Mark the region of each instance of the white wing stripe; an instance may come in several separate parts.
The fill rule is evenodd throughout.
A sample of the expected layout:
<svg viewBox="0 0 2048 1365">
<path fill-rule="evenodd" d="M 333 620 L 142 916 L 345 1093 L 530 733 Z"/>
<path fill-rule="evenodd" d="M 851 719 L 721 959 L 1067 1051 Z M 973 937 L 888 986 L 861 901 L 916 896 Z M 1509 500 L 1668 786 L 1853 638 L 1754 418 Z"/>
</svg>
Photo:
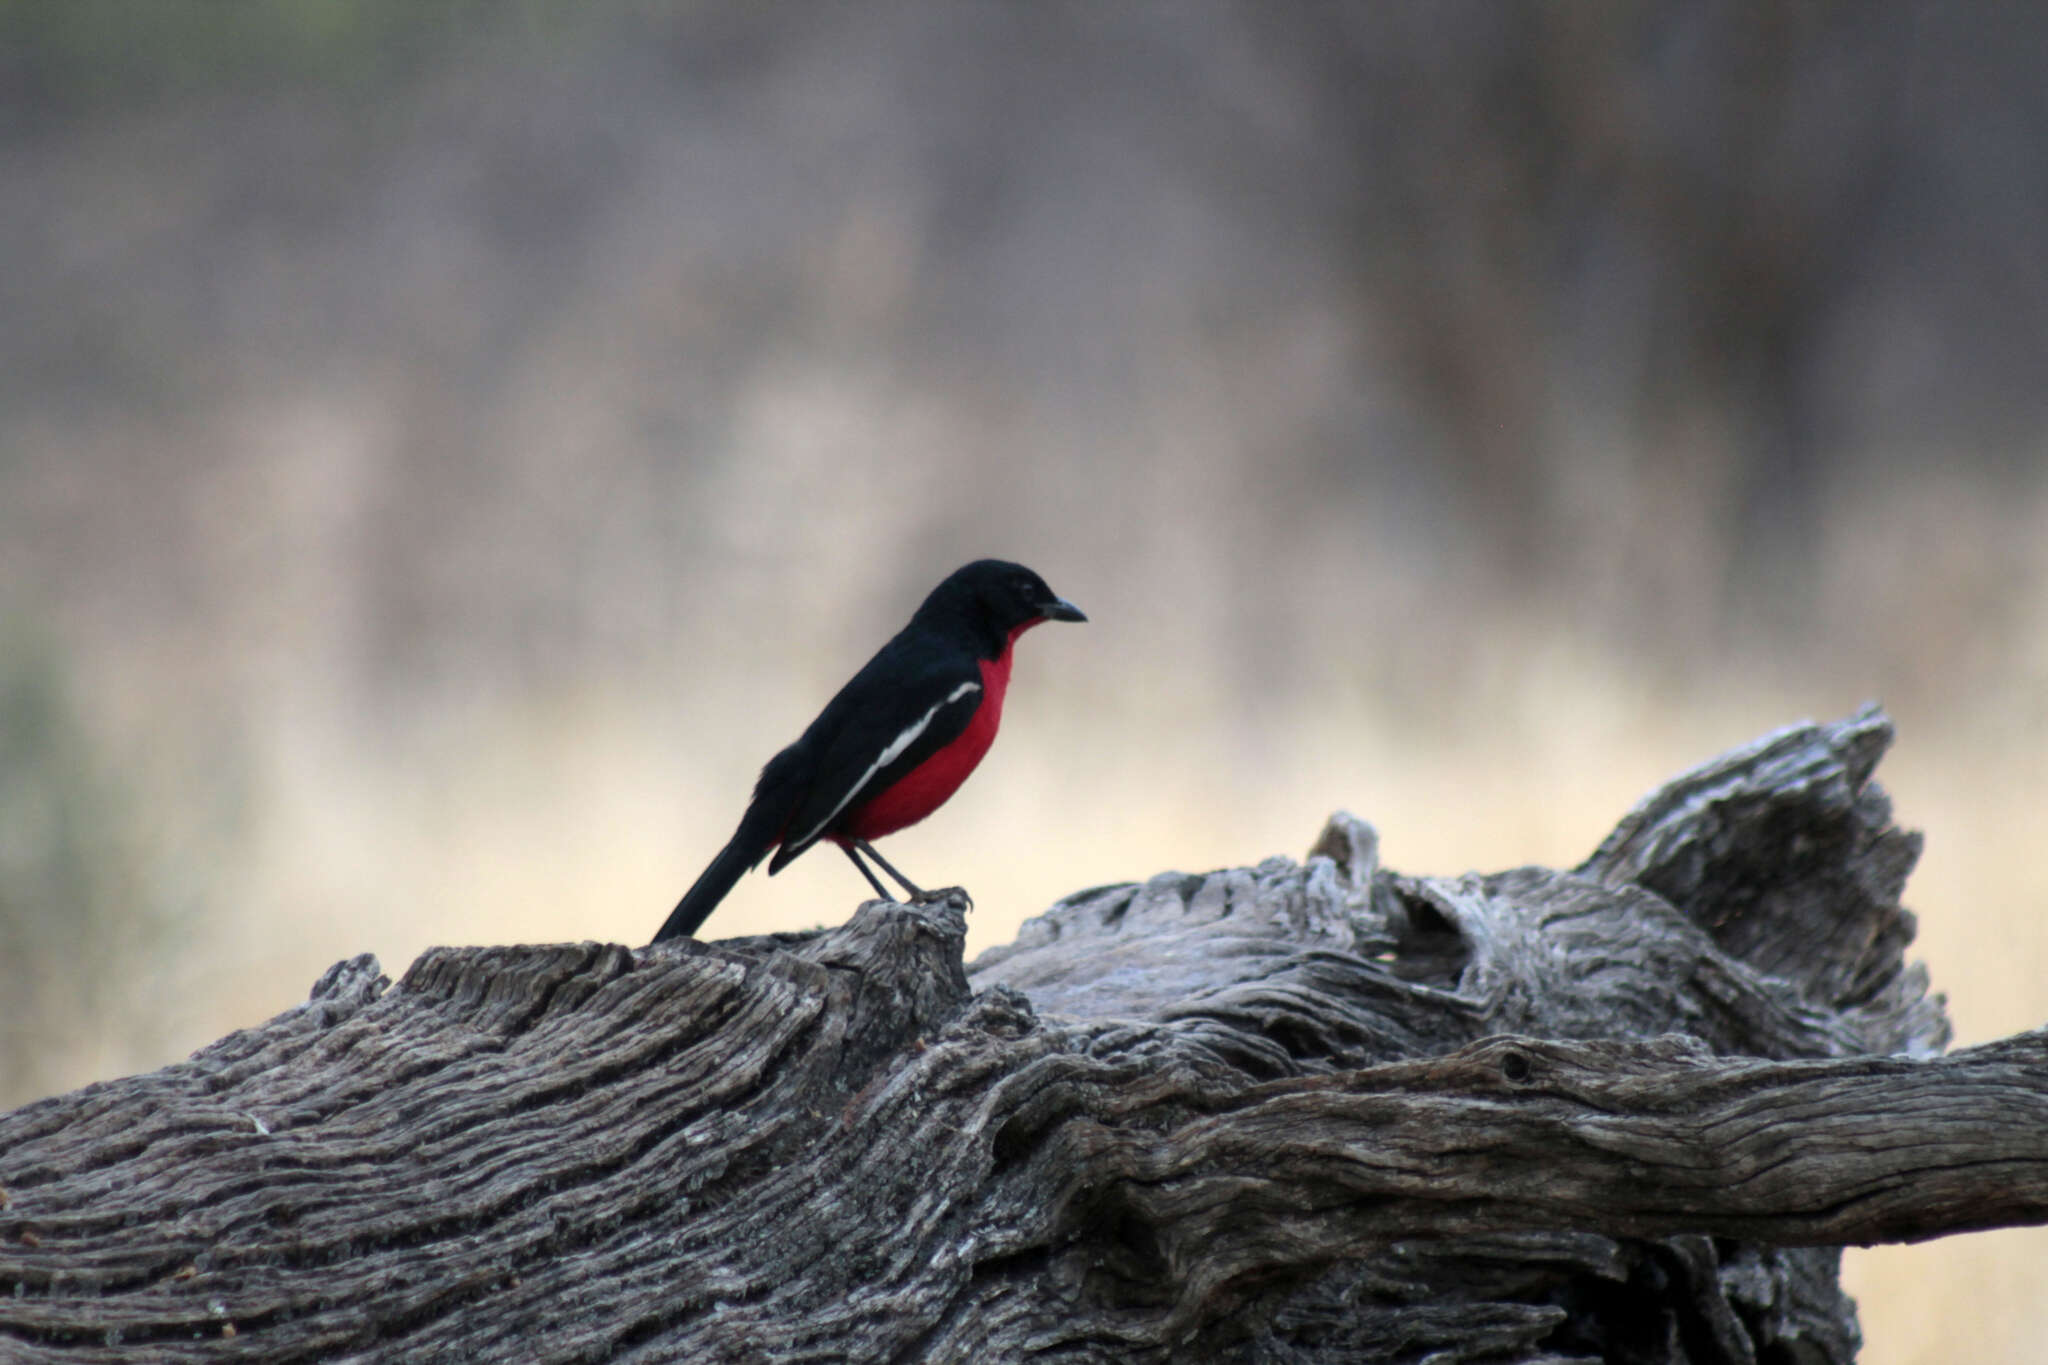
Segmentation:
<svg viewBox="0 0 2048 1365">
<path fill-rule="evenodd" d="M 795 843 L 797 848 L 807 846 L 817 839 L 822 833 L 881 770 L 907 750 L 927 728 L 940 711 L 972 693 L 981 691 L 980 682 L 962 682 L 942 701 L 935 705 L 891 742 L 833 809 L 811 830 Z"/>
</svg>

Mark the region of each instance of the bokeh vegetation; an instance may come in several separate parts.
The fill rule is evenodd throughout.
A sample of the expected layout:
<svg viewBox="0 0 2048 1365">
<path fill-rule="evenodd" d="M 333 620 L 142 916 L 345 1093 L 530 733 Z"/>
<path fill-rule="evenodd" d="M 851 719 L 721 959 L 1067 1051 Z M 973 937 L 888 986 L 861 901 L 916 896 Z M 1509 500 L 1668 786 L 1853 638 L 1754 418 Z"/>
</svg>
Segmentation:
<svg viewBox="0 0 2048 1365">
<path fill-rule="evenodd" d="M 57 654 L 24 623 L 0 617 L 0 1002 L 0 1102 L 34 1097 L 74 1083 L 81 1066 L 106 1074 L 136 1055 L 158 1050 L 149 1019 L 166 1004 L 146 983 L 172 974 L 178 945 L 171 938 L 175 889 L 152 880 L 168 863 L 151 849 L 122 783 L 73 709 Z"/>
</svg>

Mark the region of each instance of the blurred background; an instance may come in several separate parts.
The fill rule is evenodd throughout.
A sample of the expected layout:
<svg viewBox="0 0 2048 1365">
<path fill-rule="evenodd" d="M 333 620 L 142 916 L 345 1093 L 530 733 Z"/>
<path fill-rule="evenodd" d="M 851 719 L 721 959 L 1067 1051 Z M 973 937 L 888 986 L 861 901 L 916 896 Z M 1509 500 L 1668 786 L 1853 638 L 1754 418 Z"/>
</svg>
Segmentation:
<svg viewBox="0 0 2048 1365">
<path fill-rule="evenodd" d="M 1675 772 L 1781 724 L 1882 700 L 1901 728 L 1881 777 L 1929 848 L 1909 892 L 1963 1043 L 2048 1020 L 2048 177 L 2048 10 L 2022 4 L 1654 3 L 680 4 L 294 0 L 248 5 L 9 0 L 0 23 L 0 1106 L 167 1061 L 295 1003 L 332 960 L 372 950 L 395 977 L 428 944 L 646 938 L 734 824 L 755 773 L 954 565 L 987 553 L 1025 560 L 1092 615 L 1022 647 L 1002 741 L 957 802 L 886 850 L 916 878 L 973 887 L 975 952 L 1069 889 L 1301 853 L 1338 806 L 1375 823 L 1391 866 L 1418 874 L 1579 860 L 1635 799 Z M 1874 1362 L 2048 1361 L 2048 1235 L 2004 1232 L 1849 1257 Z M 746 880 L 709 928 L 720 935 L 837 921 L 866 889 L 839 857 Z"/>
</svg>

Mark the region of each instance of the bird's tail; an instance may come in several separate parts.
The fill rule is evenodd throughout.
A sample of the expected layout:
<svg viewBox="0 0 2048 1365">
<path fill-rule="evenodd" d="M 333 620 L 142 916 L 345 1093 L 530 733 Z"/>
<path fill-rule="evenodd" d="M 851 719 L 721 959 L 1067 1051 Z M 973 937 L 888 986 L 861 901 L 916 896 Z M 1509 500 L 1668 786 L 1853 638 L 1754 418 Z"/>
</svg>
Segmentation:
<svg viewBox="0 0 2048 1365">
<path fill-rule="evenodd" d="M 693 935 L 743 875 L 761 859 L 772 840 L 765 843 L 743 822 L 741 828 L 705 869 L 681 899 L 652 940 L 657 943 L 671 938 Z"/>
</svg>

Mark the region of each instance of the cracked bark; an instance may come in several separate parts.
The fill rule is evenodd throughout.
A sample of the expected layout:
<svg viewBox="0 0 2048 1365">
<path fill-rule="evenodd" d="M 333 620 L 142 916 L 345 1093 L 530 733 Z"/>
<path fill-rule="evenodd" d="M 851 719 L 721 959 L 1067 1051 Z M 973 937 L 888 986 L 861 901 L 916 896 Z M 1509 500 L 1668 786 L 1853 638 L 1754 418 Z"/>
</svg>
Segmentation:
<svg viewBox="0 0 2048 1365">
<path fill-rule="evenodd" d="M 1869 777 L 1891 734 L 1878 712 L 1765 737 L 1655 793 L 1580 867 L 1429 880 L 1381 870 L 1369 826 L 1338 815 L 1307 858 L 1078 893 L 963 969 L 961 907 L 866 905 L 837 930 L 638 950 L 596 944 L 431 951 L 392 986 L 368 956 L 332 968 L 304 1005 L 158 1072 L 90 1087 L 0 1116 L 0 1360 L 1082 1360 L 1847 1362 L 1859 1341 L 1831 1247 L 2048 1220 L 2048 1034 L 1950 1054 L 1941 1006 L 1903 955 L 1914 926 L 1897 898 L 1918 849 Z"/>
</svg>

